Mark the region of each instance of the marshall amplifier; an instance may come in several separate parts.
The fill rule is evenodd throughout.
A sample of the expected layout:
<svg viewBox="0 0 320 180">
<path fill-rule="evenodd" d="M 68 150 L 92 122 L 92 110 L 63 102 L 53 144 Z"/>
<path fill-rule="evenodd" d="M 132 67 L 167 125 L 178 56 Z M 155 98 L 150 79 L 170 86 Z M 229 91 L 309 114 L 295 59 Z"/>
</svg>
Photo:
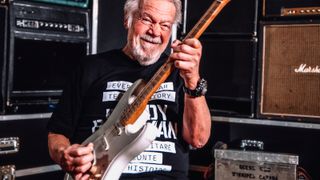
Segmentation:
<svg viewBox="0 0 320 180">
<path fill-rule="evenodd" d="M 316 119 L 320 119 L 320 93 L 319 89 L 320 85 L 320 24 L 315 22 L 311 23 L 295 22 L 297 23 L 270 23 L 262 24 L 262 45 L 260 66 L 259 99 L 258 116 L 263 117 L 272 117 L 285 118 L 297 120 Z"/>
<path fill-rule="evenodd" d="M 89 15 L 89 10 L 70 7 L 57 6 L 31 2 L 19 1 L 15 1 L 10 3 L 10 34 L 8 59 L 6 95 L 5 109 L 5 113 L 35 113 L 52 111 L 61 94 L 64 83 L 69 74 L 82 56 L 89 54 L 90 46 Z"/>
<path fill-rule="evenodd" d="M 320 1 L 318 0 L 263 0 L 263 12 L 262 12 L 264 17 L 283 17 L 287 16 L 289 17 L 296 16 L 294 17 L 302 16 L 306 17 L 307 16 L 319 16 L 320 14 Z"/>
</svg>

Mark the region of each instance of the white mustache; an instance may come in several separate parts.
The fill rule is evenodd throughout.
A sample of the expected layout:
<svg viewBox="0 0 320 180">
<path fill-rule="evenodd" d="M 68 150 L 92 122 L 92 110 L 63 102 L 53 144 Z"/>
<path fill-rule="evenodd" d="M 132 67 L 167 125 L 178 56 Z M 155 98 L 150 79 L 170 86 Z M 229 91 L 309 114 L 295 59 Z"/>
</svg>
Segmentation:
<svg viewBox="0 0 320 180">
<path fill-rule="evenodd" d="M 154 38 L 149 35 L 145 34 L 143 35 L 141 35 L 141 39 L 142 39 L 149 42 L 157 44 L 161 44 L 162 42 L 161 38 L 160 37 L 156 37 Z"/>
</svg>

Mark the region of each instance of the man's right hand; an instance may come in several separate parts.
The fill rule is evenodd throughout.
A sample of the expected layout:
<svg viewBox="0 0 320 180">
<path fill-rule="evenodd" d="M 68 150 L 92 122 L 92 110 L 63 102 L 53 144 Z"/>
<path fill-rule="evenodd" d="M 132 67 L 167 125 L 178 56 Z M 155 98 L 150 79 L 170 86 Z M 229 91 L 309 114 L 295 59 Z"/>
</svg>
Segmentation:
<svg viewBox="0 0 320 180">
<path fill-rule="evenodd" d="M 89 175 L 88 170 L 91 168 L 94 157 L 93 152 L 93 145 L 94 144 L 90 143 L 86 146 L 83 146 L 78 144 L 74 144 L 70 146 L 69 146 L 62 151 L 61 152 L 61 158 L 59 163 L 62 168 L 69 173 L 74 176 L 75 180 L 78 180 L 89 179 L 90 173 Z"/>
<path fill-rule="evenodd" d="M 93 150 L 93 144 L 91 143 L 85 146 L 79 144 L 75 144 L 71 145 L 69 139 L 63 135 L 49 132 L 48 137 L 48 145 L 50 157 L 58 164 L 62 167 L 63 170 L 69 173 L 73 176 L 75 180 L 85 180 L 89 179 L 89 170 L 91 167 L 94 159 Z"/>
</svg>

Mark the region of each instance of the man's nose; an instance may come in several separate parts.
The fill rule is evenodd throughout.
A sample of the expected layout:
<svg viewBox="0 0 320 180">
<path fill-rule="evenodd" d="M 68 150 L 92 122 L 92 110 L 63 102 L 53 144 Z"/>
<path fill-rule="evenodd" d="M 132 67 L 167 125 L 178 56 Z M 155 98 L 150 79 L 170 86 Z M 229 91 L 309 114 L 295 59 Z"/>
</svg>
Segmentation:
<svg viewBox="0 0 320 180">
<path fill-rule="evenodd" d="M 149 29 L 149 33 L 153 34 L 152 35 L 157 37 L 161 35 L 161 28 L 159 24 L 157 23 L 156 23 L 152 24 L 152 25 Z"/>
</svg>

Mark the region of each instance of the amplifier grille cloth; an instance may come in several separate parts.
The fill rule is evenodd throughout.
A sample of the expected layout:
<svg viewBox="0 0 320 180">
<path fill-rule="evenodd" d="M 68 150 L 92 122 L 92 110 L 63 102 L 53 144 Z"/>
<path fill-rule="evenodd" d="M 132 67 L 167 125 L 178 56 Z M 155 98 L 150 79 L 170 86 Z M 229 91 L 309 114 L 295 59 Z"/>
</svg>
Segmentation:
<svg viewBox="0 0 320 180">
<path fill-rule="evenodd" d="M 319 118 L 320 116 L 320 24 L 291 24 L 289 25 L 264 25 L 264 36 L 262 74 L 262 85 L 260 113 L 268 115 L 293 116 Z"/>
</svg>

